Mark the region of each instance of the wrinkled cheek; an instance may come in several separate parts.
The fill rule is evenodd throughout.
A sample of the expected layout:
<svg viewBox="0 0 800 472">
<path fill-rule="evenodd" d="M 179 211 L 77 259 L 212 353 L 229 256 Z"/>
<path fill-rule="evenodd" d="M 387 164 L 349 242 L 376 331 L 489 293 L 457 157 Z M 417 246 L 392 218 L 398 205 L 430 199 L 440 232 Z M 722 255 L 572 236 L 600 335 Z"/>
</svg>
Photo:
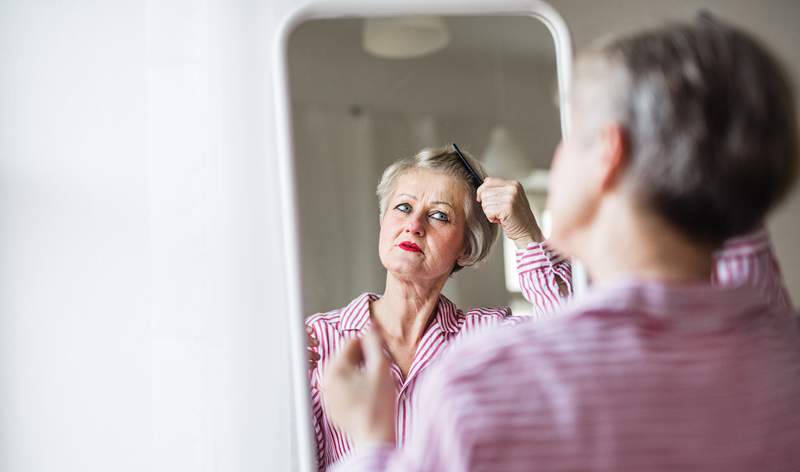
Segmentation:
<svg viewBox="0 0 800 472">
<path fill-rule="evenodd" d="M 550 176 L 548 206 L 551 213 L 551 232 L 550 241 L 559 249 L 563 251 L 574 233 L 580 226 L 586 206 L 586 191 L 585 184 L 582 180 L 581 170 L 577 168 L 570 168 L 569 156 L 562 156 L 554 165 Z"/>
<path fill-rule="evenodd" d="M 557 195 L 550 195 L 549 206 L 551 217 L 551 221 L 550 242 L 559 247 L 569 233 L 569 213 L 568 208 Z"/>
<path fill-rule="evenodd" d="M 440 250 L 435 253 L 432 258 L 432 264 L 444 272 L 450 272 L 457 262 L 460 257 L 464 254 L 465 242 L 463 235 L 452 237 L 447 243 L 440 246 Z"/>
<path fill-rule="evenodd" d="M 385 266 L 388 258 L 391 247 L 392 247 L 391 240 L 389 237 L 382 232 L 379 236 L 378 253 L 379 258 L 382 264 Z"/>
<path fill-rule="evenodd" d="M 385 247 L 392 244 L 392 242 L 397 232 L 396 230 L 397 226 L 395 222 L 391 220 L 391 217 L 387 215 L 381 222 L 379 229 L 379 246 L 381 250 Z"/>
</svg>

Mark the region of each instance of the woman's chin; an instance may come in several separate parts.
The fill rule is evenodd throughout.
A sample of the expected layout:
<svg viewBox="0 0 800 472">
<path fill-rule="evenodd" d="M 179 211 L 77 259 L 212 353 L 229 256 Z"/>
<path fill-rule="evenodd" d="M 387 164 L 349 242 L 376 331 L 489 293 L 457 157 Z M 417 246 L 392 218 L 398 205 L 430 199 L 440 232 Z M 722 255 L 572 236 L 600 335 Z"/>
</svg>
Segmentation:
<svg viewBox="0 0 800 472">
<path fill-rule="evenodd" d="M 410 279 L 418 278 L 419 279 L 428 278 L 429 269 L 425 266 L 420 259 L 405 258 L 394 258 L 383 266 L 397 278 Z"/>
<path fill-rule="evenodd" d="M 381 262 L 383 266 L 394 278 L 411 282 L 436 279 L 444 275 L 449 275 L 453 266 L 431 267 L 428 265 L 425 257 L 418 253 L 405 252 L 403 253 L 385 254 L 381 256 Z"/>
<path fill-rule="evenodd" d="M 398 265 L 387 268 L 387 271 L 396 279 L 411 283 L 422 283 L 425 281 L 429 282 L 433 280 L 437 280 L 443 277 L 448 277 L 451 272 L 446 270 L 438 271 L 434 271 L 427 268 L 416 266 Z"/>
<path fill-rule="evenodd" d="M 387 266 L 386 268 L 388 272 L 399 278 L 418 277 L 424 277 L 427 271 L 419 264 L 399 263 L 395 263 Z"/>
</svg>

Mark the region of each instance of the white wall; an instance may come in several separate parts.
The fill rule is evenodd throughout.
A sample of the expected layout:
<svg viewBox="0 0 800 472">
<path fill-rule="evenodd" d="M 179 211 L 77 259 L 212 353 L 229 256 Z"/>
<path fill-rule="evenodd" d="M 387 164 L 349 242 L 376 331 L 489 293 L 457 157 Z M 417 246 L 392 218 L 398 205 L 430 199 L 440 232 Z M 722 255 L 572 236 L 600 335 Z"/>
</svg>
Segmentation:
<svg viewBox="0 0 800 472">
<path fill-rule="evenodd" d="M 285 312 L 275 171 L 270 62 L 272 34 L 278 18 L 290 8 L 291 1 L 53 1 L 0 1 L 0 352 L 0 469 L 4 471 L 240 471 L 289 470 L 292 462 Z"/>
</svg>

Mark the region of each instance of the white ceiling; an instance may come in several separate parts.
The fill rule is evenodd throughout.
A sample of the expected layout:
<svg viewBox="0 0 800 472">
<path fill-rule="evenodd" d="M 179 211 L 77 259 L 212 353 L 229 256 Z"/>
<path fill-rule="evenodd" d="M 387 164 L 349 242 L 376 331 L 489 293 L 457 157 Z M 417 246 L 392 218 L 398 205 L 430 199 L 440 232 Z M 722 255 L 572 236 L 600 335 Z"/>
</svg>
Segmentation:
<svg viewBox="0 0 800 472">
<path fill-rule="evenodd" d="M 289 44 L 290 87 L 294 106 L 307 106 L 346 111 L 359 109 L 374 112 L 387 112 L 408 117 L 434 117 L 443 128 L 466 122 L 483 130 L 470 137 L 476 149 L 484 146 L 493 125 L 503 124 L 519 134 L 521 144 L 545 167 L 560 136 L 560 123 L 555 98 L 557 86 L 554 47 L 549 31 L 540 21 L 529 17 L 445 17 L 451 36 L 451 42 L 444 50 L 422 57 L 407 59 L 388 59 L 372 56 L 363 49 L 361 40 L 363 19 L 316 20 L 302 24 L 292 34 Z"/>
<path fill-rule="evenodd" d="M 451 36 L 451 42 L 445 49 L 434 54 L 436 58 L 444 60 L 500 53 L 505 60 L 521 61 L 552 62 L 554 57 L 554 48 L 551 36 L 545 25 L 533 17 L 509 16 L 493 16 L 489 17 L 445 17 L 444 21 L 448 25 Z M 339 56 L 358 54 L 368 54 L 361 48 L 361 37 L 364 19 L 334 19 L 309 21 L 299 26 L 292 35 L 292 47 L 301 50 L 317 49 L 323 40 L 326 53 Z"/>
</svg>

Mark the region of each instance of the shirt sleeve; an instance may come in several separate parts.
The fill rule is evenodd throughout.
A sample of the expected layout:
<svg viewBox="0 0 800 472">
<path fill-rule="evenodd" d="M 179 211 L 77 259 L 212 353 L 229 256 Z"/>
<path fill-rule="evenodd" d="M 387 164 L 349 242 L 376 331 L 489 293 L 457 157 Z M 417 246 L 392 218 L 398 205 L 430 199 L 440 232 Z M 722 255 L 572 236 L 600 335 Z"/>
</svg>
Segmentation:
<svg viewBox="0 0 800 472">
<path fill-rule="evenodd" d="M 571 264 L 567 259 L 550 248 L 548 241 L 538 243 L 531 243 L 525 248 L 517 251 L 517 269 L 519 281 L 523 296 L 533 305 L 533 316 L 537 318 L 548 316 L 558 309 L 572 294 L 572 281 Z"/>
<path fill-rule="evenodd" d="M 528 321 L 531 317 L 525 316 L 514 315 L 509 307 L 486 307 L 484 308 L 473 308 L 466 313 L 464 322 L 460 331 L 463 335 L 459 338 L 470 336 L 489 327 L 515 325 Z"/>
<path fill-rule="evenodd" d="M 323 427 L 325 423 L 324 412 L 322 405 L 321 393 L 319 387 L 319 379 L 318 370 L 315 369 L 309 373 L 310 389 L 310 396 L 312 404 L 312 408 L 311 412 L 312 418 L 316 449 L 317 470 L 321 472 L 325 472 L 327 463 L 325 437 Z"/>
<path fill-rule="evenodd" d="M 726 241 L 720 250 L 714 253 L 714 270 L 712 274 L 712 282 L 722 286 L 738 286 L 749 285 L 761 293 L 770 304 L 785 309 L 794 307 L 785 285 L 767 229 L 762 228 L 752 233 Z"/>
<path fill-rule="evenodd" d="M 317 467 L 318 472 L 325 472 L 327 465 L 325 433 L 324 426 L 326 423 L 325 413 L 323 408 L 321 391 L 319 386 L 320 382 L 319 365 L 315 368 L 308 371 L 308 380 L 310 393 L 312 425 L 315 443 Z M 314 329 L 317 338 L 322 343 L 322 339 L 312 318 L 306 320 L 306 325 Z"/>
</svg>

